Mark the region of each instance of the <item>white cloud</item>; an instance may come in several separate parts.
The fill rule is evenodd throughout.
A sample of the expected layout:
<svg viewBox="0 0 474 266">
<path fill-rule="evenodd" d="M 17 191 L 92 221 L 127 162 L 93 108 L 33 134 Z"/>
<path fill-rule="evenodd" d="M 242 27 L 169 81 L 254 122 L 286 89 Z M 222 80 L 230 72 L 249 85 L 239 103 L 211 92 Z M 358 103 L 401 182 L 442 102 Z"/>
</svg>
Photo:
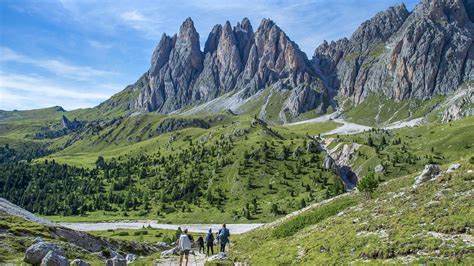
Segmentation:
<svg viewBox="0 0 474 266">
<path fill-rule="evenodd" d="M 111 49 L 113 46 L 113 44 L 100 42 L 95 40 L 89 40 L 87 41 L 91 47 L 99 49 Z"/>
<path fill-rule="evenodd" d="M 149 20 L 145 18 L 143 14 L 136 10 L 132 10 L 134 11 L 129 11 L 122 13 L 120 17 L 125 21 L 128 22 L 145 22 Z"/>
<path fill-rule="evenodd" d="M 115 74 L 115 73 L 109 71 L 101 70 L 87 66 L 80 66 L 68 63 L 54 59 L 38 59 L 29 57 L 18 53 L 8 48 L 4 47 L 0 47 L 0 54 L 3 54 L 0 58 L 0 62 L 12 62 L 31 65 L 48 71 L 54 74 L 63 78 L 73 79 L 78 80 L 85 80 L 93 78 L 108 76 Z"/>
<path fill-rule="evenodd" d="M 96 88 L 82 87 L 78 87 L 77 85 L 64 83 L 44 77 L 36 75 L 32 75 L 16 74 L 0 72 L 0 109 L 28 109 L 52 106 L 60 104 L 67 109 L 72 109 L 84 107 L 92 107 L 111 96 L 110 95 L 98 92 L 92 92 Z M 96 91 L 100 91 L 98 88 Z"/>
</svg>

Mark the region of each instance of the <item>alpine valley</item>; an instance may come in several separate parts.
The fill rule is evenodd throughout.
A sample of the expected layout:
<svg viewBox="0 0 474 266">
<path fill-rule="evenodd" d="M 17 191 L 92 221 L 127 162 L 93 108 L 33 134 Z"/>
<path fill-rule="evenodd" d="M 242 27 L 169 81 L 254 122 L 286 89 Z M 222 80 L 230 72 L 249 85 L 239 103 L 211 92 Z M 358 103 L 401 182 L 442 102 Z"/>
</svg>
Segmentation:
<svg viewBox="0 0 474 266">
<path fill-rule="evenodd" d="M 411 12 L 402 3 L 380 12 L 359 26 L 351 37 L 319 44 L 310 59 L 271 19 L 263 19 L 255 29 L 247 17 L 235 25 L 228 22 L 213 26 L 203 46 L 191 18 L 186 19 L 173 37 L 163 34 L 153 53 L 148 70 L 134 83 L 95 107 L 67 111 L 58 106 L 34 110 L 0 111 L 0 198 L 0 263 L 24 263 L 55 265 L 52 261 L 79 259 L 95 265 L 124 265 L 124 258 L 137 265 L 171 264 L 177 262 L 164 251 L 176 240 L 175 232 L 149 227 L 77 231 L 72 225 L 86 222 L 98 226 L 103 222 L 147 221 L 162 224 L 254 224 L 255 229 L 231 237 L 231 246 L 226 255 L 213 260 L 193 257 L 197 265 L 275 265 L 302 264 L 306 265 L 375 264 L 474 264 L 474 0 L 421 0 Z M 43 254 L 39 261 L 32 260 L 28 253 L 34 245 L 58 251 Z"/>
</svg>

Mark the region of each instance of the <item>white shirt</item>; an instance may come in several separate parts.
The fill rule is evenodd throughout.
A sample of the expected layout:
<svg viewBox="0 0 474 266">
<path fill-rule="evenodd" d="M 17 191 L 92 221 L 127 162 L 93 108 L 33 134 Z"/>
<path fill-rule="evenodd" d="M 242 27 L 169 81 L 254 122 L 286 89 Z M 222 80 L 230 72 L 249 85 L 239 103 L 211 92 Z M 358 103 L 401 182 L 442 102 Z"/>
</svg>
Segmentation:
<svg viewBox="0 0 474 266">
<path fill-rule="evenodd" d="M 189 250 L 191 250 L 191 242 L 187 234 L 181 234 L 179 240 L 179 247 L 180 251 Z"/>
</svg>

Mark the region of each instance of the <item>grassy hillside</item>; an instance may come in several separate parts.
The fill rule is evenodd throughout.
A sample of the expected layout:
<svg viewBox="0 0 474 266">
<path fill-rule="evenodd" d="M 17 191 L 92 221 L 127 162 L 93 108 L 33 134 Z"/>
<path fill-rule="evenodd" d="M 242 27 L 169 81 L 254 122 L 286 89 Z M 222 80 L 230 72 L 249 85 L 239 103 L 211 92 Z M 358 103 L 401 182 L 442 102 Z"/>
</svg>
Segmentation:
<svg viewBox="0 0 474 266">
<path fill-rule="evenodd" d="M 356 194 L 347 194 L 288 219 L 271 224 L 262 229 L 258 229 L 240 236 L 234 236 L 231 251 L 235 261 L 248 262 L 254 265 L 270 265 L 293 264 L 303 265 L 346 264 L 378 264 L 387 262 L 396 264 L 415 263 L 460 263 L 471 266 L 474 262 L 473 224 L 474 210 L 472 206 L 472 200 L 474 173 L 472 164 L 462 160 L 462 168 L 456 173 L 443 175 L 412 190 L 415 175 L 410 175 L 393 180 L 382 185 L 374 194 L 371 200 Z"/>
</svg>

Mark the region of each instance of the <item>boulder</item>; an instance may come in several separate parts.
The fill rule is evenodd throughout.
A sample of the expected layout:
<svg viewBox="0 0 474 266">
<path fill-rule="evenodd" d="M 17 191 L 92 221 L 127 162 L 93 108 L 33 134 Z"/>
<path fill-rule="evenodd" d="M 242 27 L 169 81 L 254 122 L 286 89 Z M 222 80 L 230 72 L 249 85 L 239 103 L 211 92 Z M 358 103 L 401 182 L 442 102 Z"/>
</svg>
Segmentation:
<svg viewBox="0 0 474 266">
<path fill-rule="evenodd" d="M 161 255 L 161 257 L 167 257 L 173 255 L 173 254 L 177 254 L 177 247 L 170 249 L 162 252 Z"/>
<path fill-rule="evenodd" d="M 431 164 L 430 165 L 426 165 L 423 171 L 420 175 L 415 178 L 415 187 L 439 175 L 440 174 L 440 170 L 439 165 Z"/>
<path fill-rule="evenodd" d="M 39 264 L 41 263 L 43 258 L 47 255 L 49 251 L 53 251 L 58 255 L 64 256 L 64 251 L 59 247 L 53 244 L 46 242 L 41 241 L 32 245 L 26 250 L 24 258 L 24 262 L 32 264 Z"/>
<path fill-rule="evenodd" d="M 222 252 L 219 253 L 211 256 L 207 259 L 207 261 L 224 260 L 230 259 L 230 258 L 226 253 Z"/>
<path fill-rule="evenodd" d="M 107 260 L 106 266 L 126 266 L 127 264 L 127 260 L 122 257 L 123 256 L 117 255 L 116 256 L 112 258 Z"/>
<path fill-rule="evenodd" d="M 374 173 L 379 173 L 384 171 L 384 167 L 383 166 L 379 164 L 380 165 L 375 166 L 374 170 L 376 172 Z"/>
<path fill-rule="evenodd" d="M 90 264 L 80 259 L 77 259 L 73 260 L 70 264 L 70 265 L 79 266 L 90 266 Z"/>
<path fill-rule="evenodd" d="M 165 242 L 157 242 L 156 247 L 163 249 L 169 249 L 171 246 Z"/>
<path fill-rule="evenodd" d="M 451 173 L 460 168 L 462 166 L 459 164 L 454 164 L 450 165 L 447 171 L 447 173 Z"/>
<path fill-rule="evenodd" d="M 69 266 L 69 263 L 66 257 L 60 254 L 53 250 L 50 250 L 43 258 L 41 262 L 41 265 L 44 266 Z"/>
<path fill-rule="evenodd" d="M 127 263 L 131 263 L 137 260 L 138 258 L 138 256 L 134 254 L 127 254 L 125 258 L 125 261 L 126 259 Z"/>
</svg>

